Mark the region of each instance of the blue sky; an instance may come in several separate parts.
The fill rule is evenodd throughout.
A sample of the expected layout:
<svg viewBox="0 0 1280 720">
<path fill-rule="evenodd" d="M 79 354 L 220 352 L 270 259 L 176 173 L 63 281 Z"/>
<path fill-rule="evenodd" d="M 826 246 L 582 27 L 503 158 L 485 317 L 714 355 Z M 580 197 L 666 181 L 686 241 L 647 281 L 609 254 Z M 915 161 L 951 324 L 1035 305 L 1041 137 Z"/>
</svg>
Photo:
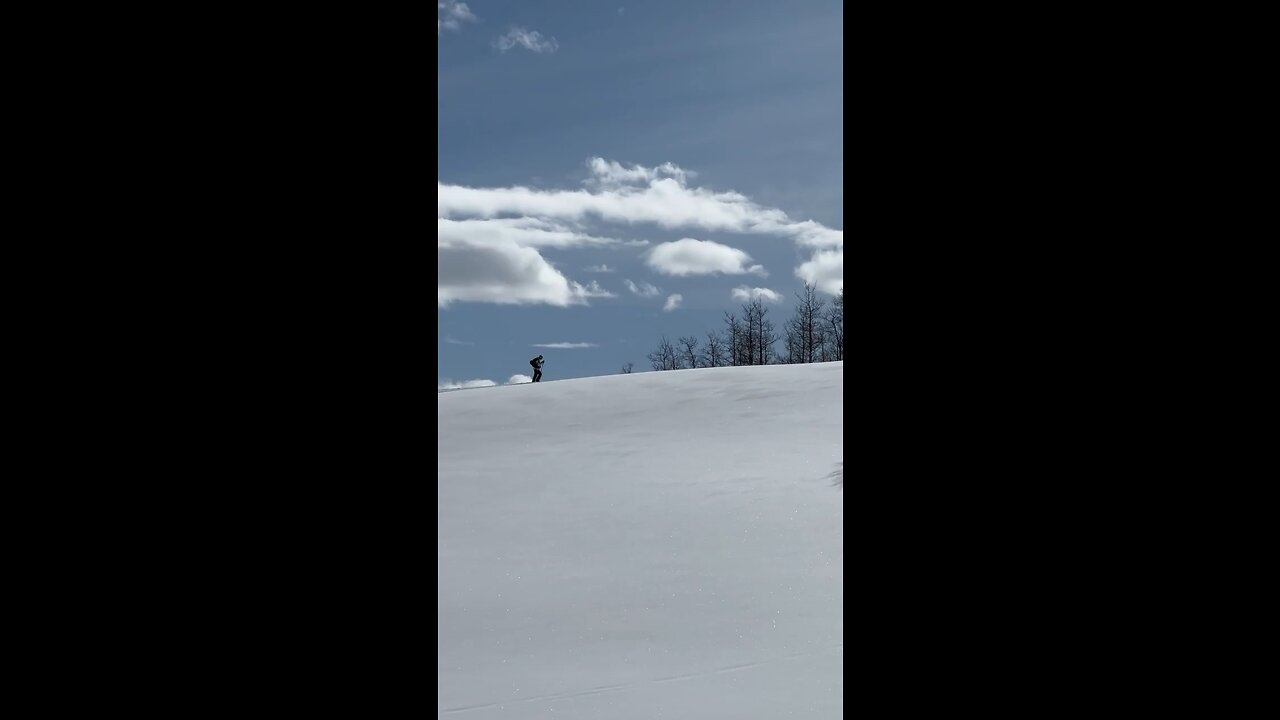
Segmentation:
<svg viewBox="0 0 1280 720">
<path fill-rule="evenodd" d="M 513 375 L 530 375 L 529 357 L 545 355 L 544 381 L 616 373 L 628 360 L 641 373 L 660 334 L 669 338 L 721 328 L 724 310 L 736 311 L 746 292 L 764 296 L 778 327 L 791 314 L 795 293 L 807 278 L 829 293 L 843 286 L 843 7 L 837 0 L 758 2 L 753 0 L 622 3 L 438 1 L 438 243 L 439 385 L 483 380 L 504 383 Z"/>
</svg>

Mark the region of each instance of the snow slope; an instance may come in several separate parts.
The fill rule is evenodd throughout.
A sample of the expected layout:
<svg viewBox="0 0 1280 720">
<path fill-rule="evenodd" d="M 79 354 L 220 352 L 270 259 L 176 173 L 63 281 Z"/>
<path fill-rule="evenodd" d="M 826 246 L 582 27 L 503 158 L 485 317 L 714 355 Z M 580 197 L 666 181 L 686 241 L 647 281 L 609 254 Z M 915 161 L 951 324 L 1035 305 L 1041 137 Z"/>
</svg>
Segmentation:
<svg viewBox="0 0 1280 720">
<path fill-rule="evenodd" d="M 506 718 L 652 719 L 657 718 L 838 718 L 843 711 L 843 489 L 832 476 L 843 464 L 842 421 L 843 362 L 657 372 L 459 390 L 438 395 L 438 718 Z"/>
</svg>

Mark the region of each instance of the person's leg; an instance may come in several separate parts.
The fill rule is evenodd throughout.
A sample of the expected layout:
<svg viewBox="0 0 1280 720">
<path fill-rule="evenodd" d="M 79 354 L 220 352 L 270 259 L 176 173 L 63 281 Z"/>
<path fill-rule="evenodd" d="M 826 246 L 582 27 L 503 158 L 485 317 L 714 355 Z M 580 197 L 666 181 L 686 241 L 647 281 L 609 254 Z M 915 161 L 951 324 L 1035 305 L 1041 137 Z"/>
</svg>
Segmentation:
<svg viewBox="0 0 1280 720">
<path fill-rule="evenodd" d="M 533 382 L 538 382 L 540 379 L 542 374 L 540 369 L 535 369 L 535 373 L 533 378 Z"/>
</svg>

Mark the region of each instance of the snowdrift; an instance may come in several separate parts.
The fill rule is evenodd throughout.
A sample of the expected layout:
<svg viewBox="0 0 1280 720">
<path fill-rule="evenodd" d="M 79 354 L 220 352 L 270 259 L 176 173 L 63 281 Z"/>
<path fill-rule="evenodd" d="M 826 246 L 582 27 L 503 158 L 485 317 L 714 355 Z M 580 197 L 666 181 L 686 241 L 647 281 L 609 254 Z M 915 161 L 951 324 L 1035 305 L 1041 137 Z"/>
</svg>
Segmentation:
<svg viewBox="0 0 1280 720">
<path fill-rule="evenodd" d="M 561 718 L 604 719 L 841 717 L 843 708 L 843 362 L 656 372 L 461 390 L 438 394 L 438 718 Z"/>
</svg>

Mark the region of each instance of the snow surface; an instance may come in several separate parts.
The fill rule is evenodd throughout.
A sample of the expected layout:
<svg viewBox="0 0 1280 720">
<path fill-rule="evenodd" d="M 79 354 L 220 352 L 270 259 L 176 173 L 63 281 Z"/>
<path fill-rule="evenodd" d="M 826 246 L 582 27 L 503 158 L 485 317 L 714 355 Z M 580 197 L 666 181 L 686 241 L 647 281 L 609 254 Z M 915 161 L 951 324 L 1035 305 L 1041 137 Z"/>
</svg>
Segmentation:
<svg viewBox="0 0 1280 720">
<path fill-rule="evenodd" d="M 438 718 L 563 718 L 602 719 L 842 717 L 843 706 L 843 557 L 842 416 L 843 362 L 656 372 L 458 390 L 438 395 Z"/>
</svg>

